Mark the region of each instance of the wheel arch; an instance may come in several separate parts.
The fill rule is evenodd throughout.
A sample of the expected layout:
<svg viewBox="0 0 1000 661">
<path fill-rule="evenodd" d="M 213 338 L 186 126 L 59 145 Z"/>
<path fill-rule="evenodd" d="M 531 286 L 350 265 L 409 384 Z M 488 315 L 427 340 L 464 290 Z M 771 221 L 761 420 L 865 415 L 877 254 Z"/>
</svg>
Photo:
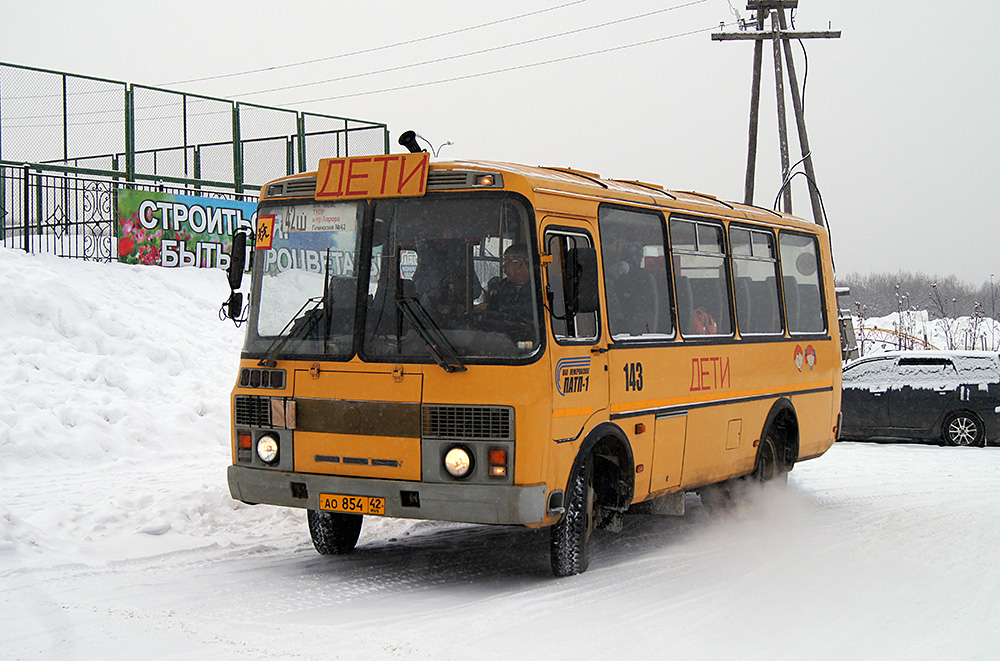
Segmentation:
<svg viewBox="0 0 1000 661">
<path fill-rule="evenodd" d="M 635 464 L 631 445 L 625 432 L 614 423 L 605 422 L 598 425 L 588 433 L 577 452 L 573 467 L 567 481 L 567 489 L 580 469 L 583 458 L 590 454 L 595 457 L 593 464 L 596 503 L 615 511 L 625 511 L 630 505 L 635 491 Z"/>
<path fill-rule="evenodd" d="M 790 470 L 798 459 L 800 443 L 798 418 L 793 404 L 788 398 L 784 397 L 777 400 L 772 406 L 766 418 L 757 443 L 758 450 L 753 470 L 757 470 L 760 459 L 762 442 L 769 432 L 773 430 L 779 458 L 780 458 L 786 470 Z"/>
</svg>

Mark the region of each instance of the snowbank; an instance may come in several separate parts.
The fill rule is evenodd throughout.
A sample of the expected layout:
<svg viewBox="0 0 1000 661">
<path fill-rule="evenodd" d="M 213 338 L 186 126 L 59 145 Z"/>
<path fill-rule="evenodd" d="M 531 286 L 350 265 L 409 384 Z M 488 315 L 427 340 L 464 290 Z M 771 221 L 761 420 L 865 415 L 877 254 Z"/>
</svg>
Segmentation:
<svg viewBox="0 0 1000 661">
<path fill-rule="evenodd" d="M 230 394 L 237 372 L 243 331 L 217 313 L 229 292 L 224 273 L 218 270 L 161 268 L 82 262 L 0 248 L 0 340 L 0 450 L 0 569 L 77 562 L 96 564 L 201 547 L 246 547 L 277 538 L 300 546 L 308 537 L 301 511 L 269 507 L 250 507 L 230 499 L 225 475 L 230 459 Z M 368 527 L 365 536 L 382 529 L 392 534 L 403 525 L 388 520 Z"/>
<path fill-rule="evenodd" d="M 14 250 L 0 250 L 0 331 L 0 400 L 6 404 L 0 411 L 0 475 L 20 474 L 29 466 L 98 468 L 115 462 L 173 456 L 216 454 L 228 447 L 229 390 L 235 377 L 242 334 L 230 323 L 222 323 L 215 312 L 229 291 L 222 272 L 192 269 L 173 270 L 66 260 L 43 255 L 29 256 Z"/>
</svg>

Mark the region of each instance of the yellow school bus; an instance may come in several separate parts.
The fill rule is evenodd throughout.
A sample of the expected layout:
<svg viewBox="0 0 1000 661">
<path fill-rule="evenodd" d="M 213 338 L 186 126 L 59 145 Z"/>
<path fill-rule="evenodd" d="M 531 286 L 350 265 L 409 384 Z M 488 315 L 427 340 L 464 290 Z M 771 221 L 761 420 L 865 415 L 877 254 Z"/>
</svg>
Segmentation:
<svg viewBox="0 0 1000 661">
<path fill-rule="evenodd" d="M 317 171 L 276 180 L 262 188 L 253 246 L 246 337 L 233 402 L 231 493 L 240 502 L 306 508 L 312 541 L 321 554 L 344 554 L 355 549 L 364 515 L 551 528 L 552 571 L 561 577 L 586 570 L 593 528 L 620 529 L 623 515 L 632 507 L 683 514 L 685 492 L 717 496 L 737 482 L 783 480 L 796 462 L 822 455 L 836 439 L 840 406 L 841 354 L 829 237 L 822 227 L 781 213 L 637 181 L 610 180 L 585 171 L 477 161 L 431 162 L 426 153 L 323 159 Z"/>
</svg>

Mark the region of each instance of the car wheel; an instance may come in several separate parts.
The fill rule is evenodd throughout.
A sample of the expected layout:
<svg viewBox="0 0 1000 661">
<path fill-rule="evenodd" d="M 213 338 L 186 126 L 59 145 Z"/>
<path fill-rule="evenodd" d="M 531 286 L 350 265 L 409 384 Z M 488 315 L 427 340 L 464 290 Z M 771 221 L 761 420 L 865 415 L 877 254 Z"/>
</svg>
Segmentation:
<svg viewBox="0 0 1000 661">
<path fill-rule="evenodd" d="M 353 551 L 359 538 L 363 520 L 363 515 L 357 514 L 329 512 L 314 510 L 308 510 L 308 526 L 314 546 L 319 553 L 325 555 L 346 555 Z"/>
<path fill-rule="evenodd" d="M 550 551 L 552 571 L 555 576 L 569 576 L 579 574 L 585 571 L 589 564 L 589 552 L 590 538 L 594 528 L 594 498 L 592 457 L 588 456 L 583 461 L 573 478 L 569 488 L 566 510 L 560 521 L 551 528 Z"/>
<path fill-rule="evenodd" d="M 984 433 L 983 425 L 977 417 L 970 413 L 964 412 L 955 412 L 948 416 L 943 425 L 943 435 L 945 440 L 949 445 L 958 446 L 980 446 Z"/>
</svg>

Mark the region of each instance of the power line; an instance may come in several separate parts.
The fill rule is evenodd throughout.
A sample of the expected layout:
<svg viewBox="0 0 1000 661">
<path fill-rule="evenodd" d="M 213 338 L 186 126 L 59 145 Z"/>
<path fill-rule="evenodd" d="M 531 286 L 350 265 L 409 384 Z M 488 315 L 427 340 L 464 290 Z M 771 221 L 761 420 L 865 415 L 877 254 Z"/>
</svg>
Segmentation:
<svg viewBox="0 0 1000 661">
<path fill-rule="evenodd" d="M 289 68 L 322 62 L 369 53 L 422 42 L 505 23 L 583 3 L 589 0 L 576 0 L 563 4 L 510 17 L 496 20 L 476 25 L 403 41 L 381 46 L 373 47 L 335 55 L 287 64 L 261 68 L 244 71 L 163 83 L 159 86 L 173 85 L 221 79 Z"/>
<path fill-rule="evenodd" d="M 614 52 L 620 51 L 711 31 L 719 27 L 718 23 L 711 27 L 707 27 L 633 43 L 542 61 L 459 76 L 392 87 L 286 103 L 274 103 L 273 107 L 280 108 L 309 103 L 343 99 L 428 86 L 477 78 L 481 77 L 553 64 Z M 118 119 L 109 121 L 71 122 L 70 126 L 79 126 L 121 123 Z M 198 113 L 190 113 L 189 116 L 222 114 L 230 112 L 229 107 L 223 110 Z M 167 119 L 178 115 L 162 115 L 155 117 L 136 117 L 140 121 Z M 55 115 L 16 116 L 16 119 L 37 119 L 55 117 Z M 28 125 L 17 125 L 5 124 L 5 128 L 28 128 Z M 163 104 L 144 107 L 143 109 L 168 106 L 177 104 Z M 36 129 L 57 124 L 35 125 Z M 736 23 L 728 23 L 722 27 L 731 27 Z M 707 0 L 695 0 L 694 4 Z M 94 115 L 106 111 L 95 111 Z"/>
<path fill-rule="evenodd" d="M 397 86 L 361 92 L 344 94 L 327 97 L 289 102 L 272 104 L 277 107 L 284 107 L 317 102 L 344 99 L 429 86 L 446 83 L 472 79 L 481 77 L 553 64 L 637 47 L 707 32 L 717 29 L 721 26 L 717 24 L 712 26 L 620 46 L 613 47 L 532 63 L 436 80 Z M 722 28 L 734 26 L 735 23 L 722 24 Z"/>
<path fill-rule="evenodd" d="M 508 49 L 589 31 L 636 20 L 704 3 L 709 0 L 693 0 L 686 3 L 585 27 L 499 46 L 402 65 L 366 72 L 342 76 L 324 80 L 283 86 L 243 93 L 230 95 L 231 99 L 260 94 L 319 85 L 392 72 L 469 57 Z"/>
</svg>

